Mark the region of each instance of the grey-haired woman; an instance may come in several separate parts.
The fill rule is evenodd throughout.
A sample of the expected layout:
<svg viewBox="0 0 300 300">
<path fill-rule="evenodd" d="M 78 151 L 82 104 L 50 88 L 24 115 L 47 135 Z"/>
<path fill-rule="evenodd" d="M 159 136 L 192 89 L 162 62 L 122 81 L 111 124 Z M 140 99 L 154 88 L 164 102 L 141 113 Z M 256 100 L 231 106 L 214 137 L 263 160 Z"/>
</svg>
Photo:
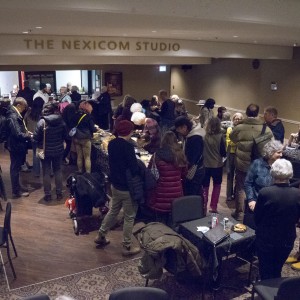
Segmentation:
<svg viewBox="0 0 300 300">
<path fill-rule="evenodd" d="M 282 157 L 283 146 L 281 142 L 276 140 L 271 140 L 264 146 L 263 151 L 263 157 L 257 159 L 253 161 L 247 173 L 244 186 L 246 197 L 246 203 L 244 220 L 244 224 L 245 224 L 255 229 L 255 225 L 253 216 L 253 212 L 255 207 L 259 191 L 264 187 L 270 186 L 274 182 L 270 173 L 271 165 L 278 159 Z"/>
</svg>

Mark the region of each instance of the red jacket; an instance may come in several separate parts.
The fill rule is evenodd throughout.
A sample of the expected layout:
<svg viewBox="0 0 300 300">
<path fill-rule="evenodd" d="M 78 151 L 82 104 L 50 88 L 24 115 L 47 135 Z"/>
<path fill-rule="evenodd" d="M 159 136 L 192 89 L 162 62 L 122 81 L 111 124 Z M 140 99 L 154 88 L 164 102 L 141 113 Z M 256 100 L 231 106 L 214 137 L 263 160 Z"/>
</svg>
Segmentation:
<svg viewBox="0 0 300 300">
<path fill-rule="evenodd" d="M 186 173 L 186 168 L 179 167 L 175 166 L 170 157 L 170 153 L 164 149 L 163 154 L 160 148 L 156 153 L 155 158 L 156 165 L 159 171 L 160 176 L 157 182 L 156 188 L 148 193 L 147 198 L 147 202 L 150 208 L 157 211 L 162 212 L 171 212 L 171 205 L 174 199 L 183 196 L 183 189 L 181 179 Z M 153 161 L 153 156 L 148 167 L 151 168 Z"/>
</svg>

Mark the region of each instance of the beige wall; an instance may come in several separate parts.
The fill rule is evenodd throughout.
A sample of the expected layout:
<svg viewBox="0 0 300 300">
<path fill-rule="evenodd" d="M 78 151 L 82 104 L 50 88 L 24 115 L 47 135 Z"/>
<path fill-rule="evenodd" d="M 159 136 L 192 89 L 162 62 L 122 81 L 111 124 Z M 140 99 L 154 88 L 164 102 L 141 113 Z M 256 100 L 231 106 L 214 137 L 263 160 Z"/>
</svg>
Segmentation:
<svg viewBox="0 0 300 300">
<path fill-rule="evenodd" d="M 259 104 L 261 108 L 259 113 L 263 113 L 264 107 L 271 105 L 276 107 L 279 112 L 279 117 L 284 120 L 286 131 L 286 137 L 292 132 L 297 132 L 300 119 L 300 60 L 261 60 L 259 69 L 255 70 L 252 67 L 252 60 L 244 59 L 214 59 L 211 65 L 198 65 L 185 72 L 178 66 L 172 67 L 171 76 L 171 86 L 174 92 L 183 98 L 194 100 L 205 99 L 211 97 L 215 99 L 217 104 L 234 109 L 231 111 L 240 110 L 245 111 L 246 106 L 253 102 Z M 193 114 L 198 114 L 200 108 L 191 103 L 186 102 L 189 112 Z M 278 91 L 272 91 L 270 87 L 273 81 L 277 83 L 278 87 Z"/>
<path fill-rule="evenodd" d="M 154 65 L 145 66 L 123 65 L 106 65 L 102 66 L 98 66 L 101 71 L 102 69 L 103 81 L 104 79 L 105 72 L 113 71 L 118 72 L 122 72 L 123 82 L 123 96 L 119 97 L 114 97 L 115 100 L 112 106 L 116 106 L 123 98 L 125 94 L 130 94 L 139 101 L 143 99 L 151 99 L 152 95 L 157 94 L 160 89 L 166 89 L 169 93 L 170 85 L 170 69 L 171 68 L 167 67 L 167 72 L 159 72 L 158 66 Z"/>
</svg>

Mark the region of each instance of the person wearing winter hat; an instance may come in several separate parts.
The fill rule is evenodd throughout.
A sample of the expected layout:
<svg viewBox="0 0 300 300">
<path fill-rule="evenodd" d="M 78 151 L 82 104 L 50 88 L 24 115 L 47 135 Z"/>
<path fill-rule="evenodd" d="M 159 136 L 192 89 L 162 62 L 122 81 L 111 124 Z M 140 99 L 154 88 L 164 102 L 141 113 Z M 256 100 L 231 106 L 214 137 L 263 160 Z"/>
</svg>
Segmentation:
<svg viewBox="0 0 300 300">
<path fill-rule="evenodd" d="M 109 142 L 108 149 L 110 175 L 110 179 L 112 187 L 112 206 L 102 222 L 95 240 L 94 241 L 96 244 L 103 247 L 110 243 L 106 236 L 110 228 L 114 225 L 121 208 L 123 207 L 124 214 L 122 250 L 122 255 L 127 256 L 134 255 L 140 252 L 140 246 L 133 246 L 132 241 L 132 231 L 138 207 L 138 204 L 132 200 L 129 190 L 129 187 L 127 181 L 126 171 L 130 170 L 132 176 L 138 175 L 139 171 L 137 159 L 135 155 L 134 146 L 129 141 L 133 132 L 134 124 L 127 120 L 121 120 L 117 125 L 115 129 L 118 137 Z"/>
<path fill-rule="evenodd" d="M 152 154 L 157 151 L 160 147 L 161 135 L 160 128 L 156 120 L 155 120 L 151 118 L 146 118 L 145 114 L 140 112 L 136 112 L 132 114 L 131 120 L 135 125 L 139 126 L 143 126 L 141 138 L 137 140 L 137 142 L 138 146 L 142 147 L 147 151 Z"/>
</svg>

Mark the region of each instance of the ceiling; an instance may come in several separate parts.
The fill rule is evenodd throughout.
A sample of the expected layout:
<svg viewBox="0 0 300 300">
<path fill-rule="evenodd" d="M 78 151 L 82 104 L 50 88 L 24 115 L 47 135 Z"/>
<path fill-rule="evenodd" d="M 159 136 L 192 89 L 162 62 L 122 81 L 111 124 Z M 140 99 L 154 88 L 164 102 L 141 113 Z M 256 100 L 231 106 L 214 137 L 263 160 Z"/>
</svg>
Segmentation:
<svg viewBox="0 0 300 300">
<path fill-rule="evenodd" d="M 106 0 L 46 0 L 0 0 L 0 34 L 21 34 L 26 31 L 34 35 L 61 35 L 131 37 L 195 40 L 221 42 L 227 42 L 285 46 L 300 45 L 300 0 L 294 0 Z"/>
</svg>

